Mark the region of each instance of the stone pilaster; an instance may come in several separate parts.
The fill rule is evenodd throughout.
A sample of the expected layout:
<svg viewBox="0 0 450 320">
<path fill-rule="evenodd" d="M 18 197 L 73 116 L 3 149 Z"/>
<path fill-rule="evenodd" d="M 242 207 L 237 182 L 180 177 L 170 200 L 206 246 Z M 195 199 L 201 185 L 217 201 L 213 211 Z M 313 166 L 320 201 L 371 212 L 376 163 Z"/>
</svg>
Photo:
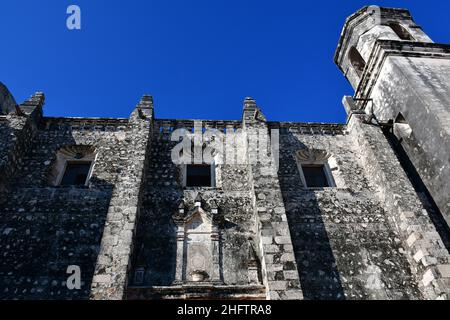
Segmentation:
<svg viewBox="0 0 450 320">
<path fill-rule="evenodd" d="M 361 162 L 372 182 L 378 189 L 378 195 L 394 227 L 398 230 L 405 252 L 424 298 L 429 299 L 445 299 L 449 297 L 450 291 L 450 256 L 432 222 L 396 156 L 379 126 L 365 123 L 366 115 L 354 113 L 349 117 L 348 128 L 350 134 L 361 151 Z"/>
<path fill-rule="evenodd" d="M 302 292 L 287 219 L 278 178 L 276 160 L 272 153 L 267 161 L 259 161 L 258 156 L 258 148 L 265 148 L 264 133 L 268 134 L 269 130 L 264 116 L 252 98 L 246 98 L 244 105 L 243 122 L 244 132 L 247 137 L 247 150 L 254 196 L 253 200 L 256 218 L 258 222 L 259 249 L 261 253 L 261 263 L 263 280 L 267 290 L 267 298 L 272 300 L 281 299 L 303 299 Z M 259 144 L 254 142 L 259 140 Z"/>
<path fill-rule="evenodd" d="M 213 283 L 222 284 L 224 279 L 221 276 L 220 250 L 221 240 L 221 235 L 220 230 L 218 224 L 222 222 L 223 218 L 219 213 L 217 205 L 215 201 L 211 201 L 210 206 L 212 218 L 212 229 L 211 238 L 212 248 L 213 266 L 212 275 L 211 279 Z"/>
<path fill-rule="evenodd" d="M 0 118 L 0 126 L 6 128 L 1 131 L 6 135 L 0 137 L 2 145 L 0 148 L 0 192 L 5 186 L 12 177 L 13 177 L 25 154 L 32 144 L 35 135 L 37 131 L 37 127 L 42 116 L 45 97 L 43 93 L 37 92 L 19 106 L 14 107 L 16 111 Z"/>
<path fill-rule="evenodd" d="M 184 249 L 185 235 L 184 226 L 178 226 L 177 229 L 177 235 L 176 262 L 175 277 L 174 284 L 182 284 L 183 280 L 183 268 L 184 262 L 183 264 L 184 256 Z"/>
<path fill-rule="evenodd" d="M 127 153 L 122 155 L 122 166 L 123 170 L 115 185 L 107 215 L 102 240 L 91 287 L 91 299 L 100 300 L 118 300 L 123 299 L 127 281 L 136 223 L 139 215 L 138 210 L 142 195 L 144 171 L 148 151 L 151 140 L 151 132 L 153 117 L 153 104 L 150 96 L 144 96 L 139 104 L 130 116 L 127 131 L 129 141 L 129 149 Z"/>
<path fill-rule="evenodd" d="M 217 283 L 221 283 L 222 281 L 220 275 L 220 234 L 218 229 L 216 225 L 211 228 L 213 228 L 211 236 L 212 249 L 213 265 L 212 275 L 211 278 L 212 282 Z"/>
</svg>

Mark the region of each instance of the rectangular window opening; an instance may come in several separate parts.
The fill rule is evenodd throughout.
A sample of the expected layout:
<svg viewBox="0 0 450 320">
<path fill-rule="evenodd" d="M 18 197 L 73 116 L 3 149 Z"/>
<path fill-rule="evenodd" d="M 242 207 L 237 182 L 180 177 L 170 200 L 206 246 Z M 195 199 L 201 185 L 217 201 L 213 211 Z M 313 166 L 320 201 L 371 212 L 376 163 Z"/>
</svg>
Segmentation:
<svg viewBox="0 0 450 320">
<path fill-rule="evenodd" d="M 211 165 L 186 165 L 186 187 L 213 187 L 211 169 Z"/>
<path fill-rule="evenodd" d="M 86 184 L 92 163 L 90 162 L 68 162 L 66 166 L 64 174 L 60 184 L 63 186 L 68 186 L 72 185 L 79 186 L 83 186 Z"/>
<path fill-rule="evenodd" d="M 311 188 L 319 188 L 330 187 L 329 181 L 328 181 L 326 172 L 325 171 L 325 166 L 323 165 L 302 165 L 302 169 L 303 173 L 305 179 L 306 187 Z"/>
</svg>

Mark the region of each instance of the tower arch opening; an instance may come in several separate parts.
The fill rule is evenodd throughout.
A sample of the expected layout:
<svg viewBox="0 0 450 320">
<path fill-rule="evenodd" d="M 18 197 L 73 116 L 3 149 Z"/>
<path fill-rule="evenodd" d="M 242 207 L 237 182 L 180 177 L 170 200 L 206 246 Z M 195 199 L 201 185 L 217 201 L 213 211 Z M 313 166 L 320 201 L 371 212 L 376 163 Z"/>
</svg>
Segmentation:
<svg viewBox="0 0 450 320">
<path fill-rule="evenodd" d="M 358 76 L 361 76 L 365 68 L 366 64 L 365 60 L 364 59 L 359 52 L 354 46 L 352 46 L 349 51 L 348 55 L 350 62 L 352 66 L 355 70 L 357 72 Z"/>
<path fill-rule="evenodd" d="M 388 25 L 396 34 L 401 40 L 413 41 L 415 40 L 414 38 L 405 27 L 403 27 L 400 23 L 396 22 L 390 22 Z"/>
</svg>

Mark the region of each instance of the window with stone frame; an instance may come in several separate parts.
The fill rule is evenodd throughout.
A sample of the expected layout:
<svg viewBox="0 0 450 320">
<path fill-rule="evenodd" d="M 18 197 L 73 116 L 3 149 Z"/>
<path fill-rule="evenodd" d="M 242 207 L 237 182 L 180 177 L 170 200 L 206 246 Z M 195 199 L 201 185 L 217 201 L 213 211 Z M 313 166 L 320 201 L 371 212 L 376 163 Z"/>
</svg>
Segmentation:
<svg viewBox="0 0 450 320">
<path fill-rule="evenodd" d="M 208 188 L 221 188 L 221 153 L 214 148 L 210 146 L 211 141 L 215 140 L 216 137 L 213 135 L 209 137 L 208 144 L 205 140 L 199 145 L 195 146 L 195 142 L 193 136 L 188 136 L 189 139 L 186 139 L 188 146 L 190 143 L 190 152 L 185 152 L 186 145 L 180 150 L 178 155 L 180 160 L 178 169 L 179 171 L 180 184 L 184 187 L 191 188 L 201 187 Z"/>
<path fill-rule="evenodd" d="M 302 183 L 305 188 L 319 188 L 336 187 L 336 185 L 328 160 L 331 156 L 326 151 L 317 149 L 302 149 L 297 152 L 296 157 L 297 159 L 299 172 Z"/>
<path fill-rule="evenodd" d="M 72 145 L 68 146 L 64 146 L 56 152 L 56 158 L 54 161 L 48 176 L 48 181 L 50 185 L 57 186 L 85 186 L 87 185 L 92 174 L 97 153 L 95 148 L 93 146 L 83 145 Z"/>
<path fill-rule="evenodd" d="M 62 177 L 60 185 L 65 186 L 73 185 L 76 186 L 82 186 L 86 184 L 92 163 L 91 161 L 87 162 L 81 161 L 77 162 L 69 161 L 66 164 L 63 176 Z"/>
<path fill-rule="evenodd" d="M 302 170 L 304 177 L 306 187 L 311 188 L 317 188 L 330 187 L 323 163 L 322 164 L 313 164 L 309 165 L 302 165 Z"/>
<path fill-rule="evenodd" d="M 186 181 L 185 183 L 186 187 L 214 187 L 213 167 L 208 164 L 187 164 L 185 170 L 186 170 L 185 177 Z"/>
</svg>

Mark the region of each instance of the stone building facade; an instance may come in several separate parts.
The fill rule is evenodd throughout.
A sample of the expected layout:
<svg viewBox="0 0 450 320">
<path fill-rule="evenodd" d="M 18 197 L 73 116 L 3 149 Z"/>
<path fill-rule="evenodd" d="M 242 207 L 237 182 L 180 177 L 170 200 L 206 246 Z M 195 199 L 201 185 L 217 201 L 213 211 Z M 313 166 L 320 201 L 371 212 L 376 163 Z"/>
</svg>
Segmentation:
<svg viewBox="0 0 450 320">
<path fill-rule="evenodd" d="M 449 46 L 434 43 L 412 19 L 407 10 L 365 7 L 347 19 L 334 60 L 356 90 L 356 95 L 342 100 L 349 116 L 345 124 L 269 122 L 253 99 L 245 98 L 242 119 L 238 121 L 201 121 L 156 118 L 152 96 L 144 96 L 127 119 L 46 117 L 43 113 L 44 94 L 38 92 L 19 106 L 5 86 L 0 87 L 0 299 L 201 299 L 208 298 L 231 299 L 449 299 L 450 295 L 449 175 L 450 89 L 446 80 L 450 78 Z M 172 156 L 180 142 L 177 132 L 184 132 L 190 148 L 203 151 L 221 136 L 235 136 L 225 148 L 235 161 L 221 161 L 214 150 L 212 163 L 177 164 Z M 274 147 L 265 153 L 265 161 L 254 161 L 253 157 L 269 139 Z M 73 282 L 73 267 L 79 271 L 80 283 Z M 196 133 L 209 138 L 195 144 Z"/>
</svg>

